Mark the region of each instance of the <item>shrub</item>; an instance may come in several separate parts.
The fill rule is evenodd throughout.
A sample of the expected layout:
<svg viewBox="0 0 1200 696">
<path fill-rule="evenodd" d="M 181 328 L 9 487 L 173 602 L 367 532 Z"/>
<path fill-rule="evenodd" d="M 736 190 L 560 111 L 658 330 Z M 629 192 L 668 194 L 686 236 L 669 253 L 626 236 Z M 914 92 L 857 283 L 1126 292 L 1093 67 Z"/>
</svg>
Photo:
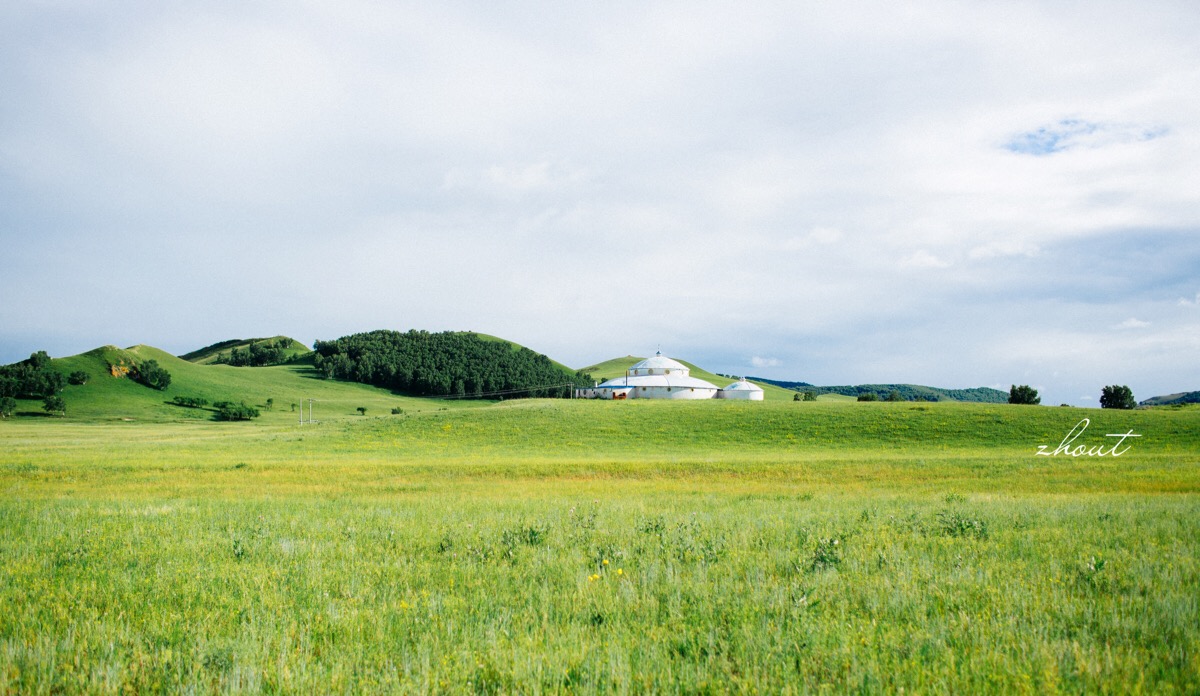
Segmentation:
<svg viewBox="0 0 1200 696">
<path fill-rule="evenodd" d="M 6 396 L 4 397 L 0 397 L 0 418 L 7 418 L 12 416 L 15 412 L 17 403 L 15 399 L 11 397 Z"/>
<path fill-rule="evenodd" d="M 190 408 L 200 408 L 208 405 L 208 401 L 206 399 L 198 397 L 177 396 L 173 398 L 173 403 L 179 406 Z"/>
<path fill-rule="evenodd" d="M 361 407 L 361 406 L 356 409 L 359 413 L 360 415 L 364 416 L 367 411 L 366 407 Z"/>
<path fill-rule="evenodd" d="M 227 402 L 220 402 L 224 405 L 217 407 L 216 417 L 218 420 L 231 421 L 238 421 L 249 420 L 260 416 L 260 412 L 255 408 L 247 405 L 243 402 L 235 405 Z"/>
<path fill-rule="evenodd" d="M 861 402 L 871 402 L 878 401 L 878 395 L 872 392 L 867 393 L 859 394 L 856 399 Z"/>
<path fill-rule="evenodd" d="M 71 373 L 70 374 L 67 379 L 68 383 L 72 385 L 78 386 L 86 384 L 90 377 L 90 376 L 86 371 L 78 370 Z"/>
<path fill-rule="evenodd" d="M 60 412 L 65 416 L 66 408 L 66 404 L 64 399 L 58 395 L 48 395 L 44 400 L 43 409 L 48 413 Z"/>
<path fill-rule="evenodd" d="M 394 415 L 402 415 L 404 412 L 402 408 L 398 407 L 392 407 L 391 412 Z"/>
</svg>

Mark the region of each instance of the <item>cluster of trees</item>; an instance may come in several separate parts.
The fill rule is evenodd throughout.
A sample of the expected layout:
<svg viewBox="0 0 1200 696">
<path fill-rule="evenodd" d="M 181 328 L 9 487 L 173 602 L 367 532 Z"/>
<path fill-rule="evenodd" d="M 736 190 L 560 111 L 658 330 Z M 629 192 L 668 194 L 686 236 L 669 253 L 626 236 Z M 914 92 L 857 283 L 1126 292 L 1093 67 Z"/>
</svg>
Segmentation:
<svg viewBox="0 0 1200 696">
<path fill-rule="evenodd" d="M 50 356 L 44 351 L 37 351 L 31 355 L 29 359 L 10 365 L 0 367 L 0 397 L 23 398 L 44 398 L 55 395 L 62 391 L 66 381 L 62 374 L 52 369 Z"/>
<path fill-rule="evenodd" d="M 208 405 L 208 400 L 200 397 L 176 396 L 173 399 L 173 403 L 179 406 L 190 408 L 202 408 Z"/>
<path fill-rule="evenodd" d="M 1011 385 L 1009 395 L 1008 403 L 1012 404 L 1029 405 L 1037 405 L 1041 403 L 1041 400 L 1037 390 L 1027 385 Z"/>
<path fill-rule="evenodd" d="M 144 385 L 161 391 L 167 389 L 171 382 L 171 376 L 167 370 L 159 365 L 156 360 L 151 359 L 140 364 L 131 374 L 136 381 Z"/>
<path fill-rule="evenodd" d="M 260 416 L 259 410 L 242 402 L 235 404 L 226 401 L 222 401 L 214 404 L 216 411 L 215 416 L 217 420 L 230 421 L 240 421 L 249 420 Z"/>
<path fill-rule="evenodd" d="M 1110 385 L 1103 388 L 1100 400 L 1101 408 L 1120 409 L 1134 409 L 1137 405 L 1131 390 L 1128 386 L 1122 385 Z"/>
<path fill-rule="evenodd" d="M 382 330 L 343 337 L 332 341 L 316 341 L 313 365 L 326 377 L 359 382 L 419 395 L 481 397 L 507 392 L 506 397 L 568 397 L 573 386 L 590 386 L 593 382 L 591 376 L 581 372 L 572 373 L 556 365 L 548 358 L 531 350 L 504 342 L 484 339 L 474 333 L 452 332 L 432 333 L 421 331 L 400 332 Z"/>
<path fill-rule="evenodd" d="M 277 339 L 254 342 L 245 348 L 233 347 L 228 354 L 219 355 L 213 363 L 242 367 L 240 366 L 257 367 L 281 364 L 288 360 L 286 350 L 290 345 L 289 339 L 281 338 Z"/>
</svg>

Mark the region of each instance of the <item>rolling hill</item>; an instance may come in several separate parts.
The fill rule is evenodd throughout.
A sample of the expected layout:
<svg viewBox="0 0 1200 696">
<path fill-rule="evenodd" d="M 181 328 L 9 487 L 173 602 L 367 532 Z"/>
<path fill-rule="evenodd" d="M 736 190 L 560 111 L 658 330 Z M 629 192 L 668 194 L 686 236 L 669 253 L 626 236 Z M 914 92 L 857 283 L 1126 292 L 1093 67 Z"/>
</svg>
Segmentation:
<svg viewBox="0 0 1200 696">
<path fill-rule="evenodd" d="M 840 395 L 856 399 L 861 394 L 874 394 L 880 399 L 884 399 L 893 391 L 898 392 L 903 400 L 944 401 L 955 401 L 981 403 L 1008 403 L 1008 393 L 1000 390 L 984 387 L 961 389 L 948 389 L 908 384 L 878 384 L 831 386 L 815 386 L 805 382 L 793 382 L 754 377 L 750 380 L 772 384 L 791 391 L 809 391 L 816 392 L 819 398 L 825 395 Z"/>
<path fill-rule="evenodd" d="M 1143 406 L 1162 406 L 1192 404 L 1200 404 L 1200 391 L 1192 391 L 1152 397 L 1139 403 Z"/>
<path fill-rule="evenodd" d="M 243 402 L 261 409 L 261 422 L 297 422 L 300 418 L 291 405 L 307 405 L 310 398 L 314 401 L 313 413 L 318 420 L 360 417 L 356 408 L 365 407 L 369 415 L 390 413 L 391 409 L 420 410 L 477 406 L 480 402 L 448 401 L 400 396 L 389 391 L 361 384 L 322 379 L 309 364 L 297 364 L 252 368 L 195 363 L 150 346 L 139 345 L 124 349 L 113 346 L 104 346 L 79 355 L 51 360 L 52 367 L 65 374 L 77 371 L 86 372 L 90 378 L 84 385 L 68 385 L 62 393 L 68 405 L 67 419 L 102 421 L 205 421 L 213 419 L 213 412 L 205 409 L 184 408 L 171 402 L 178 396 L 202 398 L 211 403 L 219 401 Z M 122 368 L 136 365 L 152 359 L 172 375 L 170 386 L 162 391 L 152 389 L 121 375 Z M 21 400 L 17 415 L 43 415 L 40 401 Z M 267 399 L 273 400 L 273 410 L 267 410 Z"/>
<path fill-rule="evenodd" d="M 247 350 L 253 345 L 260 345 L 272 343 L 283 343 L 284 358 L 290 360 L 307 354 L 311 352 L 309 348 L 295 339 L 285 336 L 275 336 L 266 338 L 232 339 L 216 343 L 185 354 L 178 357 L 191 362 L 201 364 L 214 364 L 228 359 L 234 349 Z"/>
</svg>

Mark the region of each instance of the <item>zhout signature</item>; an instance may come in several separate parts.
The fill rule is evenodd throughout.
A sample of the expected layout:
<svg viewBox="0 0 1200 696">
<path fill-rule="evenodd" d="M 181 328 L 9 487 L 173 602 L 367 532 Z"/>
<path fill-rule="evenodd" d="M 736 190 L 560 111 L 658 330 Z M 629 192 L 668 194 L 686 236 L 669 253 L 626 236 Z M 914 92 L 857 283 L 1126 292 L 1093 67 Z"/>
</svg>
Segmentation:
<svg viewBox="0 0 1200 696">
<path fill-rule="evenodd" d="M 1130 445 L 1118 450 L 1127 438 L 1142 437 L 1131 430 L 1123 434 L 1105 434 L 1110 438 L 1119 438 L 1110 448 L 1106 449 L 1106 445 L 1096 445 L 1089 447 L 1083 444 L 1072 447 L 1074 441 L 1080 437 L 1090 424 L 1090 419 L 1084 418 L 1072 429 L 1054 450 L 1048 451 L 1049 445 L 1039 445 L 1035 456 L 1056 456 L 1061 454 L 1073 457 L 1088 456 L 1109 456 L 1118 457 L 1130 450 Z"/>
</svg>

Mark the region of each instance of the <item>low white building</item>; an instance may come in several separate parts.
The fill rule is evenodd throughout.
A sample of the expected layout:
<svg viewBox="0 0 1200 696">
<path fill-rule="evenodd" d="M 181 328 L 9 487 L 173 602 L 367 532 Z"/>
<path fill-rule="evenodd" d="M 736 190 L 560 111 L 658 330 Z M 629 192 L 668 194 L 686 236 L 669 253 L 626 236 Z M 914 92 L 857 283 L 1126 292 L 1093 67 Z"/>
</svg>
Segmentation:
<svg viewBox="0 0 1200 696">
<path fill-rule="evenodd" d="M 731 398 L 763 400 L 763 391 L 758 387 L 743 380 L 732 385 L 727 389 L 733 389 L 735 396 L 725 396 L 722 390 L 712 383 L 690 376 L 690 369 L 677 361 L 663 356 L 659 351 L 655 356 L 641 361 L 630 367 L 624 376 L 611 379 L 597 385 L 593 388 L 576 390 L 576 397 L 620 400 L 633 398 L 694 400 L 698 399 Z"/>
<path fill-rule="evenodd" d="M 727 386 L 718 392 L 718 398 L 728 399 L 760 401 L 764 399 L 764 392 L 762 388 L 748 381 L 744 378 Z"/>
</svg>

